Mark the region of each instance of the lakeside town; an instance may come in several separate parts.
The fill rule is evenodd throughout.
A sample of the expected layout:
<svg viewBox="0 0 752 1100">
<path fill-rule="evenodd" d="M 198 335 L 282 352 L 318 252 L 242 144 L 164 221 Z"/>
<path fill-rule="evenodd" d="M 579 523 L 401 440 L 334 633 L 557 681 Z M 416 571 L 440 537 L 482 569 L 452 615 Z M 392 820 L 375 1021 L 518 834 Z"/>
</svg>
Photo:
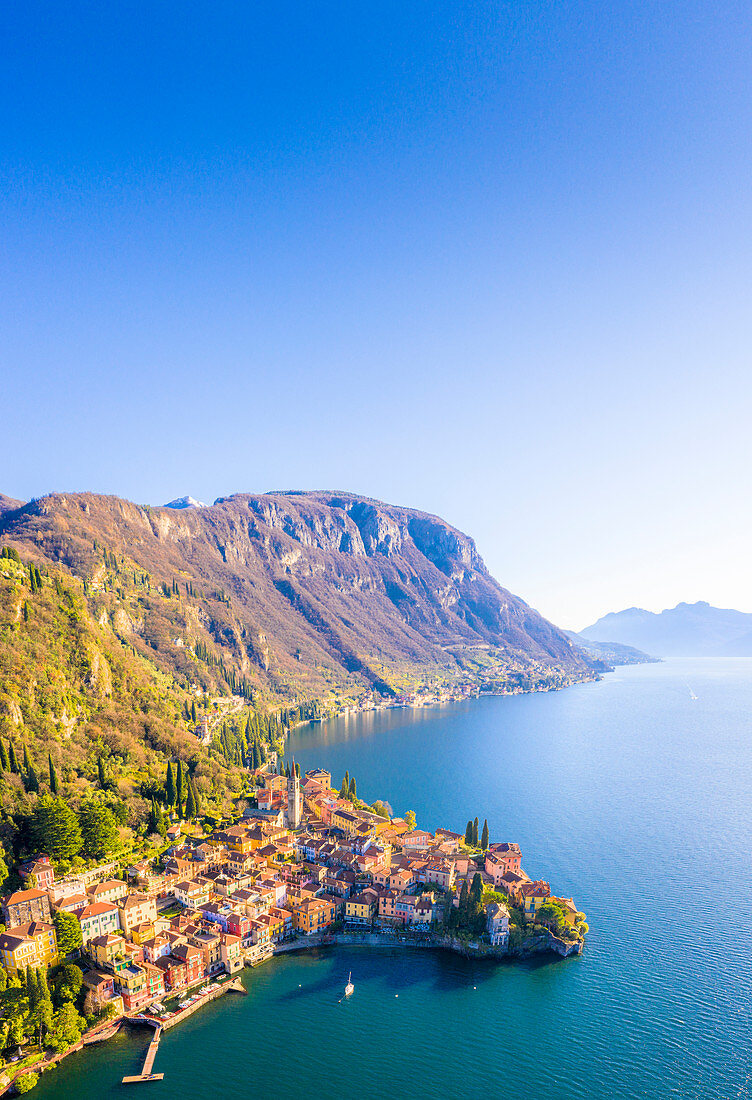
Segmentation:
<svg viewBox="0 0 752 1100">
<path fill-rule="evenodd" d="M 100 863 L 57 879 L 53 859 L 39 851 L 18 867 L 23 886 L 2 900 L 5 929 L 0 935 L 0 982 L 4 991 L 17 987 L 40 1034 L 34 1052 L 21 1017 L 3 1010 L 4 1046 L 18 1045 L 14 1056 L 25 1073 L 6 1065 L 4 1086 L 33 1087 L 38 1070 L 91 1039 L 109 1037 L 124 1020 L 168 1027 L 231 985 L 244 966 L 257 967 L 276 953 L 367 937 L 495 957 L 539 951 L 579 954 L 588 928 L 572 899 L 554 896 L 547 881 L 530 877 L 523 868 L 519 844 L 491 841 L 487 824 L 469 820 L 464 834 L 440 827 L 431 833 L 418 827 L 413 813 L 394 818 L 385 802 L 367 808 L 358 800 L 355 780 L 346 774 L 338 791 L 323 768 L 301 773 L 294 762 L 281 771 L 275 754 L 255 771 L 256 799 L 238 822 L 202 836 L 183 834 L 187 823 L 175 822 L 166 830 L 167 847 L 161 855 L 123 867 L 117 862 Z M 49 968 L 59 1010 L 53 1014 L 47 978 Z"/>
</svg>

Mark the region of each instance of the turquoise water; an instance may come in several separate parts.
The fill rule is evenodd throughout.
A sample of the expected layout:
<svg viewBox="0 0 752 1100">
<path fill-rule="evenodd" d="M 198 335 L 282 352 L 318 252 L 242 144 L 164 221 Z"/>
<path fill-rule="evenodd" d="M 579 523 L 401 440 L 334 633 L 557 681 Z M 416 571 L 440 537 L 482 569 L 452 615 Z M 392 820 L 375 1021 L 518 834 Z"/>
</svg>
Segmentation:
<svg viewBox="0 0 752 1100">
<path fill-rule="evenodd" d="M 267 1093 L 286 1099 L 346 1092 L 365 1098 L 518 1096 L 538 1100 L 578 1097 L 748 1097 L 752 1089 L 752 800 L 752 663 L 703 661 L 621 669 L 599 682 L 544 695 L 491 698 L 417 711 L 398 710 L 300 728 L 288 747 L 304 768 L 325 764 L 339 780 L 346 767 L 356 776 L 361 797 L 389 799 L 396 813 L 414 808 L 422 825 L 463 829 L 468 816 L 488 816 L 492 838 L 520 841 L 528 873 L 549 879 L 555 891 L 573 896 L 590 920 L 591 933 L 581 959 L 481 965 L 438 953 L 356 949 L 281 958 L 245 975 L 248 998 L 226 996 L 163 1038 L 155 1068 L 165 1073 L 165 1082 L 134 1087 L 159 1100 L 222 1096 L 228 1100 Z M 140 1068 L 147 1037 L 133 1034 L 70 1058 L 42 1082 L 34 1096 L 86 1100 L 120 1094 L 119 1078 Z M 357 992 L 345 1005 L 336 1002 L 351 969 Z"/>
</svg>

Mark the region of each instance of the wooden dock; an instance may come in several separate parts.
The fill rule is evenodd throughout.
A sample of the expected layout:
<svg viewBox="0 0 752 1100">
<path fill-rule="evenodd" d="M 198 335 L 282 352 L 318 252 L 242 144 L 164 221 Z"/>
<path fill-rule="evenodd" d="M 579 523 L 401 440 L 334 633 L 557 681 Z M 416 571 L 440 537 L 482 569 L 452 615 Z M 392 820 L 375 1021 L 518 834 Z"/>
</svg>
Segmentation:
<svg viewBox="0 0 752 1100">
<path fill-rule="evenodd" d="M 122 1084 L 140 1083 L 158 1080 L 163 1080 L 164 1074 L 160 1073 L 151 1073 L 161 1037 L 162 1031 L 162 1026 L 158 1024 L 153 1038 L 148 1048 L 142 1069 L 141 1075 L 127 1076 L 122 1079 Z"/>
</svg>

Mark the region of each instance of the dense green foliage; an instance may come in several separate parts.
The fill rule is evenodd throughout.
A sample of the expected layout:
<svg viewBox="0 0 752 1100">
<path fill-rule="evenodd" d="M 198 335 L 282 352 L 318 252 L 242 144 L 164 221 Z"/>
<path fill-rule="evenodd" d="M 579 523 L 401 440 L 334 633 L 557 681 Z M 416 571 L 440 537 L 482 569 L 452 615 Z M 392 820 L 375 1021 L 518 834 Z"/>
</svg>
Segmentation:
<svg viewBox="0 0 752 1100">
<path fill-rule="evenodd" d="M 63 572 L 49 572 L 34 563 L 25 564 L 13 547 L 0 555 L 0 841 L 14 861 L 38 850 L 47 852 L 61 870 L 136 850 L 150 834 L 165 834 L 170 815 L 198 819 L 205 814 L 223 820 L 237 812 L 237 801 L 253 793 L 248 769 L 261 766 L 280 743 L 285 729 L 308 713 L 307 705 L 270 712 L 198 693 L 185 676 L 169 675 L 116 632 L 117 614 L 99 592 Z M 102 549 L 106 577 L 123 575 L 122 559 Z M 213 743 L 201 745 L 193 731 L 205 715 Z M 133 570 L 128 583 L 142 591 L 149 583 L 147 574 Z"/>
<path fill-rule="evenodd" d="M 77 916 L 73 913 L 69 913 L 62 910 L 57 910 L 53 918 L 56 934 L 59 958 L 65 958 L 82 946 L 82 935 L 80 923 Z"/>
</svg>

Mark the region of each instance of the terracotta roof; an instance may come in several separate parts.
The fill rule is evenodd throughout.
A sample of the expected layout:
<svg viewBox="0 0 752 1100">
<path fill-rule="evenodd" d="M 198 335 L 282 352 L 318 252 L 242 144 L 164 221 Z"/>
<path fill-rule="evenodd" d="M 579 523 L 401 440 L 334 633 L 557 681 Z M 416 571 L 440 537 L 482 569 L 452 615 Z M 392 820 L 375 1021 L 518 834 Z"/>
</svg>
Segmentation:
<svg viewBox="0 0 752 1100">
<path fill-rule="evenodd" d="M 9 906 L 47 897 L 47 892 L 39 889 L 28 889 L 13 893 L 6 901 L 6 906 Z"/>
<path fill-rule="evenodd" d="M 79 915 L 79 920 L 82 921 L 88 918 L 106 913 L 117 913 L 117 906 L 107 902 L 95 902 L 85 907 Z"/>
</svg>

